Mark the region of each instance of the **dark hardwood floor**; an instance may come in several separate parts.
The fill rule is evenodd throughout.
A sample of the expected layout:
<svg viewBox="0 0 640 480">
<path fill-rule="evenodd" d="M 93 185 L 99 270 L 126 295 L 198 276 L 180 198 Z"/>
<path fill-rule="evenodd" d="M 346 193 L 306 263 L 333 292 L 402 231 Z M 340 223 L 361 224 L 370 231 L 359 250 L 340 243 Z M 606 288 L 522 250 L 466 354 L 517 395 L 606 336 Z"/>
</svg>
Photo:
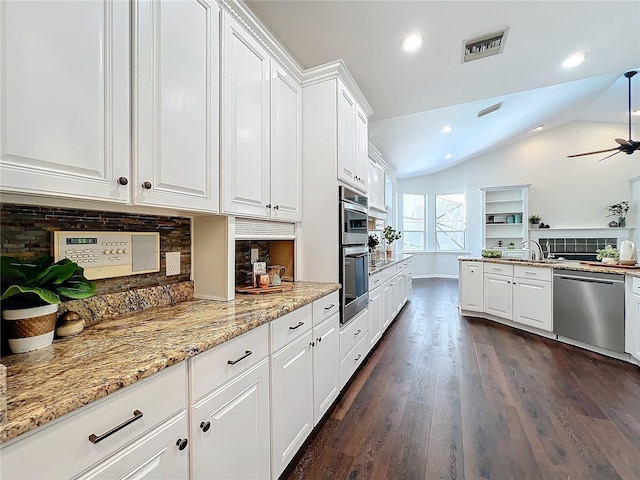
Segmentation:
<svg viewBox="0 0 640 480">
<path fill-rule="evenodd" d="M 478 318 L 460 317 L 457 311 L 457 281 L 445 279 L 414 279 L 412 297 L 302 454 L 294 468 L 289 470 L 288 479 L 558 479 L 640 479 L 640 367 L 618 361 Z"/>
</svg>

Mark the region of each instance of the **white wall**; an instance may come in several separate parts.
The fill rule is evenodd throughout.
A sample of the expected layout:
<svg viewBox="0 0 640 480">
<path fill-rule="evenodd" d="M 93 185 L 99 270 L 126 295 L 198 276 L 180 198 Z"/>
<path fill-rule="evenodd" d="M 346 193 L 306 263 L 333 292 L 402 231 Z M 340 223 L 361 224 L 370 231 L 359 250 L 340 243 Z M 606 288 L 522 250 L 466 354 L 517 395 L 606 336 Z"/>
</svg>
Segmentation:
<svg viewBox="0 0 640 480">
<path fill-rule="evenodd" d="M 640 154 L 628 155 L 621 153 L 609 159 L 599 162 L 607 154 L 602 154 L 566 159 L 567 155 L 615 147 L 614 137 L 626 137 L 627 126 L 623 124 L 605 124 L 589 122 L 573 122 L 564 126 L 537 134 L 526 140 L 495 150 L 436 174 L 398 181 L 399 200 L 406 193 L 436 194 L 467 193 L 468 252 L 477 256 L 481 248 L 481 196 L 479 187 L 521 184 L 532 184 L 529 193 L 529 214 L 536 213 L 553 228 L 606 227 L 612 218 L 607 217 L 606 205 L 631 199 L 629 180 L 640 175 Z M 415 254 L 414 276 L 458 276 L 457 254 L 431 253 Z M 636 212 L 629 211 L 627 227 L 635 227 Z M 402 214 L 400 201 L 399 219 Z"/>
</svg>

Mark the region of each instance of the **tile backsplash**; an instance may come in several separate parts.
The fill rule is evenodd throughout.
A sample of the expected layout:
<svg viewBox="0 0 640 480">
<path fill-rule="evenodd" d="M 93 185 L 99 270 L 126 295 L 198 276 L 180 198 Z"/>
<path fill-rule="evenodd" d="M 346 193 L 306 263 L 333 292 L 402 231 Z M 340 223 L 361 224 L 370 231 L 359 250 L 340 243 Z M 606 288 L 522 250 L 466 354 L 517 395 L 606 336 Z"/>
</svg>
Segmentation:
<svg viewBox="0 0 640 480">
<path fill-rule="evenodd" d="M 134 288 L 171 284 L 190 280 L 191 270 L 191 238 L 190 219 L 186 217 L 170 217 L 151 215 L 131 214 L 86 210 L 7 204 L 0 204 L 0 254 L 27 258 L 52 254 L 52 232 L 61 230 L 80 231 L 107 231 L 160 232 L 160 272 L 96 280 L 98 295 L 110 293 L 124 292 Z M 181 274 L 167 277 L 165 273 L 165 252 L 179 251 L 181 255 Z"/>
</svg>

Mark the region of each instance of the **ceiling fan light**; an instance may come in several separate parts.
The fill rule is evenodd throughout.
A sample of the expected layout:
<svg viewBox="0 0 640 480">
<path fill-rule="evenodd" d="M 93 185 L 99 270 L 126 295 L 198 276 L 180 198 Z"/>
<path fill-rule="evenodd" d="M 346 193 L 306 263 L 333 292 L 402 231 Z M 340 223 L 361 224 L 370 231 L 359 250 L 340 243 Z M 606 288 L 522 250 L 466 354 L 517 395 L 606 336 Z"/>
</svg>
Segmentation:
<svg viewBox="0 0 640 480">
<path fill-rule="evenodd" d="M 448 133 L 452 131 L 452 127 L 451 125 L 447 125 L 443 127 L 441 131 L 443 133 Z"/>
<path fill-rule="evenodd" d="M 579 65 L 584 62 L 586 58 L 586 54 L 585 54 L 581 52 L 577 52 L 579 53 L 575 53 L 570 56 L 563 62 L 562 66 L 565 68 L 570 68 L 575 67 Z"/>
<path fill-rule="evenodd" d="M 402 47 L 405 51 L 410 52 L 414 52 L 419 49 L 423 42 L 423 36 L 418 33 L 413 33 L 406 36 L 402 41 Z"/>
<path fill-rule="evenodd" d="M 452 158 L 452 154 L 451 153 L 447 153 L 445 156 L 446 159 L 450 159 Z"/>
<path fill-rule="evenodd" d="M 535 131 L 540 131 L 546 126 L 544 125 L 540 125 L 536 127 L 532 130 Z"/>
<path fill-rule="evenodd" d="M 636 116 L 640 116 L 640 109 L 637 109 L 632 111 L 632 115 Z"/>
</svg>

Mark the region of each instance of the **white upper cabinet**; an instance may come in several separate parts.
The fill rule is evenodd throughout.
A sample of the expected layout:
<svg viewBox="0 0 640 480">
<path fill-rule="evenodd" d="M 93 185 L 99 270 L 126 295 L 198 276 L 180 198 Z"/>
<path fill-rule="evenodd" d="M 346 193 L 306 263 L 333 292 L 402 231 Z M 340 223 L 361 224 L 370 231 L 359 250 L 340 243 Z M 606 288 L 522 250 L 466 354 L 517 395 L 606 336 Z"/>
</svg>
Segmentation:
<svg viewBox="0 0 640 480">
<path fill-rule="evenodd" d="M 339 79 L 337 85 L 337 123 L 338 131 L 337 135 L 338 147 L 338 179 L 365 193 L 367 192 L 368 176 L 368 118 L 365 112 L 359 107 L 354 97 Z"/>
<path fill-rule="evenodd" d="M 302 147 L 301 140 L 302 94 L 300 84 L 287 71 L 272 60 L 271 93 L 271 144 L 270 201 L 271 205 L 270 214 L 272 218 L 293 221 L 301 221 L 301 193 Z"/>
<path fill-rule="evenodd" d="M 268 53 L 257 40 L 248 34 L 238 22 L 224 14 L 223 18 L 222 77 L 222 179 L 221 183 L 222 195 L 222 211 L 226 213 L 264 217 L 268 217 L 270 194 L 270 155 L 269 146 L 270 108 L 270 58 Z"/>
<path fill-rule="evenodd" d="M 214 0 L 153 1 L 142 0 L 134 3 L 136 10 L 133 83 L 134 87 L 133 109 L 134 115 L 134 163 L 137 167 L 133 188 L 135 203 L 216 212 L 219 204 L 219 48 L 220 10 Z"/>
<path fill-rule="evenodd" d="M 129 101 L 130 27 L 128 2 L 106 0 L 52 2 L 0 1 L 1 48 L 0 73 L 3 83 L 0 95 L 0 180 L 3 191 L 125 203 L 130 201 L 130 140 Z"/>
<path fill-rule="evenodd" d="M 385 200 L 385 169 L 386 163 L 377 148 L 372 143 L 368 142 L 368 192 L 370 213 L 386 213 Z"/>
</svg>

